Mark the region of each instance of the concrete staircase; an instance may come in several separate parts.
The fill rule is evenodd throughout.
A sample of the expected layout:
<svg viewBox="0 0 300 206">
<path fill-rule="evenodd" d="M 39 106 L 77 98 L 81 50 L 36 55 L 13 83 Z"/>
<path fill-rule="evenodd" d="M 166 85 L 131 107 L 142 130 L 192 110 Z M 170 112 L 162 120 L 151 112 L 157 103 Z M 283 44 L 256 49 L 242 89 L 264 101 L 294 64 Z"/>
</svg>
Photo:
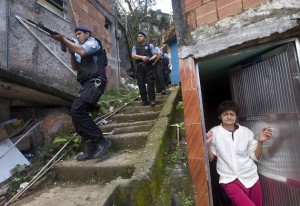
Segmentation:
<svg viewBox="0 0 300 206">
<path fill-rule="evenodd" d="M 32 206 L 65 205 L 71 206 L 88 205 L 106 206 L 111 205 L 151 205 L 155 197 L 148 198 L 149 194 L 143 193 L 143 189 L 150 190 L 161 186 L 157 185 L 153 185 L 153 181 L 161 181 L 160 178 L 163 169 L 161 163 L 167 145 L 171 119 L 174 110 L 177 103 L 178 87 L 175 87 L 170 90 L 170 94 L 164 95 L 157 95 L 157 104 L 155 107 L 147 106 L 140 106 L 140 101 L 134 101 L 109 119 L 107 125 L 101 126 L 101 128 L 106 137 L 112 141 L 112 146 L 103 158 L 96 160 L 91 160 L 79 162 L 74 159 L 62 161 L 55 165 L 53 171 L 55 174 L 55 178 L 49 188 L 43 188 L 38 192 L 24 198 L 12 205 Z"/>
</svg>

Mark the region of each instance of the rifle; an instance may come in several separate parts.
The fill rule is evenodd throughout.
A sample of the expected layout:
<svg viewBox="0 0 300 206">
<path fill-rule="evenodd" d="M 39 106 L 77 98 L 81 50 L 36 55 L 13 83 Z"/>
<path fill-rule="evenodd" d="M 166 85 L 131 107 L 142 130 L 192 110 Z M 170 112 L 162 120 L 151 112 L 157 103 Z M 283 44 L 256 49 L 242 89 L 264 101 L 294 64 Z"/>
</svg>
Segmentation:
<svg viewBox="0 0 300 206">
<path fill-rule="evenodd" d="M 46 26 L 41 22 L 37 23 L 29 19 L 24 19 L 18 16 L 18 18 L 34 27 L 39 29 L 41 31 L 47 34 L 48 35 L 55 35 L 59 34 L 59 33 L 53 30 Z M 65 51 L 66 53 L 67 49 L 66 45 L 61 42 L 61 49 L 64 53 Z M 75 43 L 75 41 L 69 38 L 65 37 L 65 38 L 74 43 Z"/>
</svg>

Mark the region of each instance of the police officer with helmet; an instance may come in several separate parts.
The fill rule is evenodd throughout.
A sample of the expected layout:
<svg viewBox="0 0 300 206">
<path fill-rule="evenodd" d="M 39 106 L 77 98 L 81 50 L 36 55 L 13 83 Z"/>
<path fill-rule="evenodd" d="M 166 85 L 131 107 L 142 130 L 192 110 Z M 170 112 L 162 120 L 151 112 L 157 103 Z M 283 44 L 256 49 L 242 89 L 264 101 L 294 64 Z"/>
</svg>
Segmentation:
<svg viewBox="0 0 300 206">
<path fill-rule="evenodd" d="M 141 101 L 142 106 L 145 106 L 150 104 L 151 106 L 155 106 L 155 85 L 154 87 L 155 80 L 154 71 L 154 67 L 152 64 L 155 60 L 157 56 L 157 53 L 153 44 L 146 43 L 145 41 L 146 35 L 145 33 L 140 31 L 137 36 L 137 41 L 136 45 L 133 46 L 132 51 L 132 58 L 135 59 L 136 64 L 137 68 L 137 78 L 139 90 L 141 98 L 142 103 Z"/>
<path fill-rule="evenodd" d="M 111 146 L 111 142 L 104 137 L 102 132 L 93 120 L 89 115 L 88 110 L 92 107 L 96 105 L 99 99 L 104 92 L 107 82 L 105 69 L 107 62 L 106 54 L 99 40 L 91 36 L 92 32 L 87 26 L 80 26 L 74 29 L 77 41 L 78 39 L 78 44 L 69 40 L 59 33 L 56 35 L 50 35 L 54 39 L 61 42 L 67 46 L 70 54 L 72 69 L 77 71 L 77 80 L 82 86 L 71 107 L 71 113 L 76 132 L 81 136 L 87 145 L 88 150 L 82 154 L 76 155 L 76 160 L 81 161 L 92 159 L 96 159 L 102 157 L 106 150 Z"/>
</svg>

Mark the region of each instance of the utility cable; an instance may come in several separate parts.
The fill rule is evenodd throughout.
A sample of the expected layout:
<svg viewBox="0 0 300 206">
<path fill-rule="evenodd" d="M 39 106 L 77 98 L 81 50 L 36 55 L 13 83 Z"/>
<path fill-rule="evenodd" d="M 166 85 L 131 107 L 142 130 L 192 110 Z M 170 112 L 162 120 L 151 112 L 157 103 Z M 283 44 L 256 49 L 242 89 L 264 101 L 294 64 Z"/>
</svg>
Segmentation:
<svg viewBox="0 0 300 206">
<path fill-rule="evenodd" d="M 113 115 L 129 104 L 136 100 L 139 96 L 138 96 L 133 99 L 129 101 L 131 102 L 126 103 L 122 106 L 107 114 L 105 114 L 95 119 L 95 121 L 98 121 L 99 119 L 103 119 L 101 120 L 97 123 L 97 125 L 101 125 L 99 124 L 104 120 L 105 120 Z"/>
</svg>

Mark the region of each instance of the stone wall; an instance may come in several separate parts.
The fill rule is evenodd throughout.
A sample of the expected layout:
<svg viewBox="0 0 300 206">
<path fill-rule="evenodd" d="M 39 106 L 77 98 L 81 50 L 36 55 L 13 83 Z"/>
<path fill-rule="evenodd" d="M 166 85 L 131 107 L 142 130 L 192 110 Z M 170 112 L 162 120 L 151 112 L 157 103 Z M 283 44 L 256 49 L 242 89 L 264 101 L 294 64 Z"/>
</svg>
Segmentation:
<svg viewBox="0 0 300 206">
<path fill-rule="evenodd" d="M 9 47 L 8 53 L 9 59 L 9 71 L 41 84 L 45 84 L 49 87 L 55 88 L 71 94 L 77 92 L 79 85 L 76 80 L 76 76 L 68 69 L 71 69 L 69 54 L 61 51 L 60 44 L 39 30 L 27 24 L 28 29 L 23 25 L 20 22 L 15 16 L 19 16 L 25 19 L 29 19 L 37 22 L 41 22 L 50 28 L 59 32 L 68 37 L 73 36 L 73 30 L 72 26 L 67 19 L 63 19 L 32 0 L 26 0 L 22 1 L 10 1 L 10 15 L 8 29 L 9 39 L 8 37 Z M 67 66 L 60 62 L 58 59 L 59 57 Z M 45 48 L 49 47 L 53 54 Z M 40 38 L 41 42 L 34 36 L 35 35 Z M 56 58 L 54 54 L 58 57 Z"/>
</svg>

